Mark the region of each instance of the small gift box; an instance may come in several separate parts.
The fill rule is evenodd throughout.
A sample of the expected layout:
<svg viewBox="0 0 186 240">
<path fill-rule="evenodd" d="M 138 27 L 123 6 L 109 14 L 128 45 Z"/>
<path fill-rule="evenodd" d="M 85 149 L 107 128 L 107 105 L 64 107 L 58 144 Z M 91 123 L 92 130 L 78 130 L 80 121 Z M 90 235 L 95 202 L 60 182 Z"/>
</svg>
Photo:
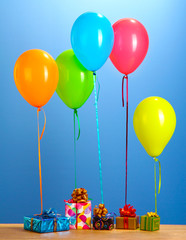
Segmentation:
<svg viewBox="0 0 186 240">
<path fill-rule="evenodd" d="M 86 190 L 82 188 L 78 188 L 80 189 L 75 189 L 72 194 L 72 199 L 71 199 L 67 201 L 65 199 L 65 216 L 70 218 L 70 229 L 90 229 L 91 227 L 91 201 L 88 201 L 88 196 Z"/>
<path fill-rule="evenodd" d="M 114 214 L 106 214 L 108 213 L 107 209 L 106 209 L 104 204 L 99 204 L 99 208 L 98 209 L 96 205 L 95 207 L 93 213 L 94 211 L 93 222 L 93 229 L 96 230 L 110 230 L 114 228 Z"/>
<path fill-rule="evenodd" d="M 139 216 L 136 216 L 136 209 L 132 208 L 134 207 L 129 205 L 131 204 L 125 205 L 124 208 L 119 208 L 120 213 L 120 217 L 116 217 L 116 228 L 119 229 L 127 229 L 134 230 L 138 228 L 139 228 Z"/>
<path fill-rule="evenodd" d="M 24 217 L 24 229 L 27 230 L 36 232 L 41 233 L 53 232 L 64 231 L 69 230 L 69 218 L 65 217 L 62 217 L 61 214 L 57 214 L 56 210 L 55 210 L 51 208 L 50 209 L 44 210 L 42 214 L 38 214 L 31 216 L 28 217 Z"/>
<path fill-rule="evenodd" d="M 105 217 L 101 217 L 101 218 L 97 216 L 93 216 L 93 229 L 96 230 L 110 230 L 114 228 L 114 216 L 112 215 L 107 214 Z"/>
<path fill-rule="evenodd" d="M 159 230 L 160 226 L 160 218 L 156 213 L 150 212 L 149 214 L 149 211 L 146 215 L 142 216 L 141 217 L 140 226 L 140 230 L 153 231 Z"/>
</svg>

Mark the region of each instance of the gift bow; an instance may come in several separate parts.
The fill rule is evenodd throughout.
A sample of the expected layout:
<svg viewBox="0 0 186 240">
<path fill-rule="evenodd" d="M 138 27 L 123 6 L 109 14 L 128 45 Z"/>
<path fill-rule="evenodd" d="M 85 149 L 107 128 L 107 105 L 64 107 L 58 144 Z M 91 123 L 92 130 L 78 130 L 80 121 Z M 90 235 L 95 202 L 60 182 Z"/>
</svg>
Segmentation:
<svg viewBox="0 0 186 240">
<path fill-rule="evenodd" d="M 60 214 L 58 214 L 56 210 L 54 208 L 51 208 L 43 210 L 42 214 L 36 214 L 36 216 L 39 216 L 43 218 L 43 219 L 52 218 L 56 218 L 62 215 Z"/>
<path fill-rule="evenodd" d="M 147 212 L 147 216 L 150 217 L 159 217 L 159 215 L 157 213 L 153 212 Z"/>
<path fill-rule="evenodd" d="M 136 210 L 137 209 L 134 209 L 132 205 L 131 207 L 129 203 L 127 206 L 127 204 L 123 207 L 125 208 L 121 208 L 119 209 L 120 215 L 120 217 L 136 217 L 136 212 L 135 214 Z"/>
<path fill-rule="evenodd" d="M 86 190 L 83 188 L 77 188 L 75 189 L 74 189 L 72 194 L 71 195 L 74 203 L 75 202 L 80 203 L 84 203 L 88 201 L 88 197 L 87 190 Z"/>
<path fill-rule="evenodd" d="M 99 205 L 98 209 L 96 205 L 95 208 L 93 209 L 93 213 L 96 217 L 97 216 L 101 218 L 102 216 L 105 217 L 108 212 L 108 210 L 106 209 L 104 204 L 99 204 Z"/>
</svg>

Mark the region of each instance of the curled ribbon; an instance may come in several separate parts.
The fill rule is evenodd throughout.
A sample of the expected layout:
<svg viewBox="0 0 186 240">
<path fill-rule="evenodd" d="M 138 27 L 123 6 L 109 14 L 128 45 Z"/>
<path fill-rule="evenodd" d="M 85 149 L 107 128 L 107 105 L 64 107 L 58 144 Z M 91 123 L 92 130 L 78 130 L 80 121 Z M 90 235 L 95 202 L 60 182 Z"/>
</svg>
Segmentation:
<svg viewBox="0 0 186 240">
<path fill-rule="evenodd" d="M 124 108 L 124 81 L 126 78 L 126 159 L 125 163 L 126 167 L 125 178 L 125 204 L 127 204 L 127 166 L 128 150 L 128 76 L 126 75 L 124 75 L 122 79 L 122 105 Z"/>
<path fill-rule="evenodd" d="M 57 209 L 51 208 L 43 210 L 42 214 L 37 214 L 34 216 L 39 216 L 44 219 L 52 218 L 56 218 L 62 215 L 60 214 L 58 214 L 56 210 Z"/>
<path fill-rule="evenodd" d="M 78 140 L 80 136 L 80 123 L 78 114 L 77 109 L 74 109 L 74 131 L 75 129 L 75 117 L 76 117 L 78 124 L 79 131 L 78 132 L 78 136 L 76 140 Z"/>
<path fill-rule="evenodd" d="M 87 190 L 83 188 L 76 188 L 78 189 L 74 189 L 72 194 L 71 194 L 73 202 L 78 203 L 86 203 L 88 201 L 88 197 Z"/>
<path fill-rule="evenodd" d="M 104 204 L 99 204 L 99 207 L 95 206 L 94 210 L 93 208 L 93 213 L 94 215 L 100 217 L 98 218 L 105 217 L 108 212 L 108 210 L 106 209 Z"/>
<path fill-rule="evenodd" d="M 68 199 L 70 200 L 64 200 L 64 202 L 69 203 L 74 203 L 73 199 Z"/>
<path fill-rule="evenodd" d="M 122 105 L 124 108 L 124 81 L 126 78 L 126 99 L 128 103 L 128 76 L 126 75 L 124 75 L 122 79 Z"/>
<path fill-rule="evenodd" d="M 147 216 L 150 217 L 158 217 L 160 216 L 156 213 L 152 212 L 147 212 Z"/>
<path fill-rule="evenodd" d="M 74 119 L 74 160 L 75 176 L 75 188 L 77 188 L 77 176 L 76 161 L 76 141 L 79 139 L 80 135 L 80 123 L 78 115 L 77 109 L 74 109 L 74 115 L 73 113 Z M 76 133 L 75 129 L 76 131 L 75 124 L 75 117 L 76 117 L 78 124 L 79 131 L 78 132 L 78 136 L 76 139 Z"/>
<path fill-rule="evenodd" d="M 132 208 L 134 207 L 129 204 L 127 206 L 127 204 L 123 207 L 125 208 L 121 208 L 119 209 L 120 215 L 120 217 L 136 217 L 136 212 L 135 214 L 136 210 L 137 209 Z"/>
<path fill-rule="evenodd" d="M 106 217 L 116 217 L 118 215 L 114 212 L 111 212 L 107 214 L 106 213 Z"/>
<path fill-rule="evenodd" d="M 98 90 L 96 94 L 97 94 L 97 98 L 96 96 L 97 99 L 97 103 L 99 99 L 100 88 L 100 84 L 98 80 L 98 78 L 95 72 L 93 72 L 94 77 L 95 75 L 95 80 L 98 86 Z M 95 102 L 94 105 L 95 107 Z"/>
<path fill-rule="evenodd" d="M 97 73 L 93 72 L 94 89 L 95 98 L 95 102 L 96 116 L 97 132 L 98 148 L 99 165 L 99 170 L 100 180 L 100 184 L 101 194 L 102 204 L 104 203 L 103 194 L 103 186 L 102 173 L 101 158 L 100 142 L 99 129 L 98 113 L 97 95 L 96 88 L 96 74 Z"/>
<path fill-rule="evenodd" d="M 153 158 L 155 162 L 154 163 L 154 175 L 155 189 L 155 212 L 157 215 L 157 198 L 156 183 L 156 162 L 160 163 L 159 164 L 159 182 L 158 195 L 160 193 L 161 185 L 161 165 L 159 160 L 155 157 Z"/>
<path fill-rule="evenodd" d="M 42 138 L 45 130 L 46 122 L 46 116 L 44 111 L 43 108 L 38 108 L 37 111 L 37 115 L 38 131 L 38 149 L 39 165 L 39 169 L 40 185 L 40 191 L 41 207 L 41 216 L 43 212 L 43 205 L 42 190 L 42 181 L 41 166 L 41 161 L 40 146 L 40 141 Z M 39 125 L 39 113 L 42 109 L 44 116 L 45 121 L 44 119 L 44 127 L 43 127 L 41 135 L 40 136 Z"/>
<path fill-rule="evenodd" d="M 99 99 L 100 88 L 100 84 L 96 75 L 97 84 L 98 82 L 98 86 L 97 99 L 97 103 Z"/>
</svg>

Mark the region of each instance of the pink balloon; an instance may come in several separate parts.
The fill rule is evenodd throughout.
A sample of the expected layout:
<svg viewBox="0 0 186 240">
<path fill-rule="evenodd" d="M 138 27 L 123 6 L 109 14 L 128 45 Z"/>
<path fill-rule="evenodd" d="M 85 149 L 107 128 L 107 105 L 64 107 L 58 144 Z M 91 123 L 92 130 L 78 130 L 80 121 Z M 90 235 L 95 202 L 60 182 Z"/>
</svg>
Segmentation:
<svg viewBox="0 0 186 240">
<path fill-rule="evenodd" d="M 120 20 L 113 24 L 114 36 L 114 45 L 112 51 L 110 55 L 110 58 L 113 64 L 117 69 L 117 70 L 126 75 L 127 75 L 131 73 L 137 69 L 144 59 L 147 53 L 149 44 L 149 39 L 148 34 L 144 26 L 138 21 L 134 19 L 130 18 L 123 18 L 125 19 L 120 19 Z"/>
</svg>

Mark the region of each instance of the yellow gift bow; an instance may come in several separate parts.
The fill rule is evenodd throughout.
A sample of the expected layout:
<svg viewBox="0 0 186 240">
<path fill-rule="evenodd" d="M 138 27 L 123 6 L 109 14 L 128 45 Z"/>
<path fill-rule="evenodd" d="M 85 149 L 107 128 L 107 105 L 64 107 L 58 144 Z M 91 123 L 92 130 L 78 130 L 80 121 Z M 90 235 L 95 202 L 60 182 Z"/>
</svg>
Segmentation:
<svg viewBox="0 0 186 240">
<path fill-rule="evenodd" d="M 155 212 L 147 212 L 147 216 L 150 217 L 159 217 L 159 215 Z"/>
</svg>

